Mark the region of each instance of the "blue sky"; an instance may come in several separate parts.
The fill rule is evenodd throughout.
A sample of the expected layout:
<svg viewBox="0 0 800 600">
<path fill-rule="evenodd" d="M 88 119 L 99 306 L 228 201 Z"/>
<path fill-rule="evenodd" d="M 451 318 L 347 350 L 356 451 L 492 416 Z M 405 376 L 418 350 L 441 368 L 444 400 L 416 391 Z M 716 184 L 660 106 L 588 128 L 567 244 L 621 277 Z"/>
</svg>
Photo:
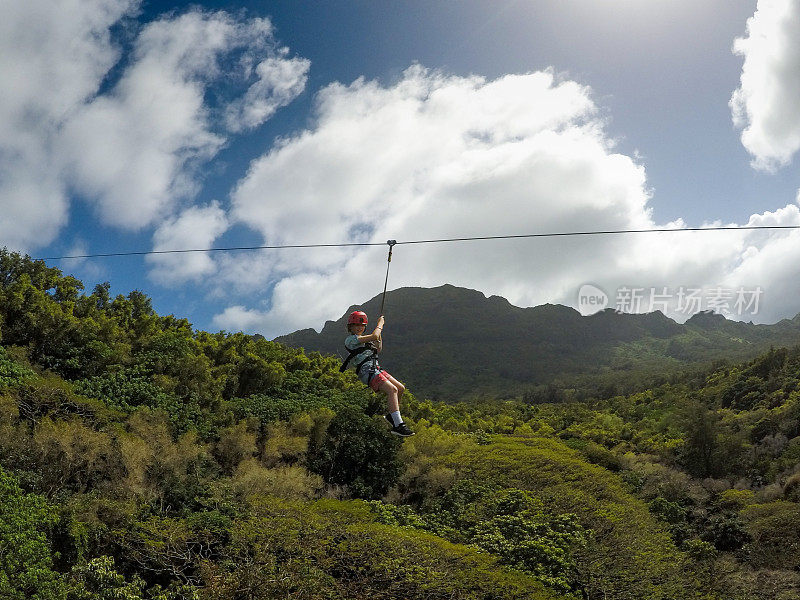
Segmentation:
<svg viewBox="0 0 800 600">
<path fill-rule="evenodd" d="M 11 96 L 0 100 L 0 209 L 0 244 L 41 257 L 136 250 L 493 235 L 572 230 L 756 224 L 800 224 L 796 154 L 800 140 L 800 0 L 599 0 L 271 2 L 138 2 L 134 0 L 32 0 L 3 5 L 0 82 Z M 727 315 L 767 323 L 800 312 L 797 278 L 800 238 L 796 234 L 731 232 L 603 239 L 491 242 L 436 247 L 397 247 L 389 287 L 451 283 L 503 296 L 522 307 L 551 301 L 575 306 L 579 287 L 592 283 L 613 298 L 620 288 L 669 290 L 672 302 L 660 308 L 680 320 L 686 317 L 676 293 L 681 289 L 764 290 L 757 313 Z M 92 286 L 107 279 L 116 293 L 145 290 L 159 312 L 187 316 L 199 329 L 259 331 L 270 337 L 304 327 L 319 327 L 382 290 L 385 249 L 348 249 L 93 259 L 52 262 Z"/>
</svg>

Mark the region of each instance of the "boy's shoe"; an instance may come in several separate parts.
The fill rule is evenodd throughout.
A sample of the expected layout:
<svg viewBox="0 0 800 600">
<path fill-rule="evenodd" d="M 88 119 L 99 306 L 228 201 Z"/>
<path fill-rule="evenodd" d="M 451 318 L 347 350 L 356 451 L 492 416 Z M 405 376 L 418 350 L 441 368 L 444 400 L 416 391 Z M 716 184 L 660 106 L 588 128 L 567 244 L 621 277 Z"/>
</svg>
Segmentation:
<svg viewBox="0 0 800 600">
<path fill-rule="evenodd" d="M 401 423 L 398 425 L 393 427 L 391 431 L 392 434 L 402 437 L 409 437 L 415 435 L 415 433 L 409 429 L 405 423 Z"/>
</svg>

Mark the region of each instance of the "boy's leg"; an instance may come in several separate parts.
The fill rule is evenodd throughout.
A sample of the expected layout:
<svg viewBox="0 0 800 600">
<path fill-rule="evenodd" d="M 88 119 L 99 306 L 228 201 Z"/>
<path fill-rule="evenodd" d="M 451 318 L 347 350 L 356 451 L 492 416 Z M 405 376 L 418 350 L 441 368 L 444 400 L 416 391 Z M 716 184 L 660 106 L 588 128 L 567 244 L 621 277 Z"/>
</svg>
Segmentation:
<svg viewBox="0 0 800 600">
<path fill-rule="evenodd" d="M 398 392 L 404 391 L 404 386 L 389 376 L 387 379 L 383 380 L 379 386 L 379 390 L 387 394 L 387 402 L 389 413 L 385 417 L 392 426 L 391 433 L 398 436 L 403 437 L 413 436 L 414 434 L 403 421 L 399 411 Z"/>
<path fill-rule="evenodd" d="M 387 383 L 393 387 L 396 393 L 392 396 L 387 393 L 387 407 L 389 412 L 386 416 L 387 421 L 392 425 L 393 431 L 402 424 L 405 428 L 405 432 L 398 433 L 398 435 L 414 435 L 403 422 L 399 407 L 399 401 L 405 389 L 404 385 L 399 382 L 386 372 L 382 372 L 386 379 L 383 383 Z"/>
<path fill-rule="evenodd" d="M 390 413 L 399 410 L 398 393 L 398 389 L 390 380 L 383 380 L 378 389 L 387 395 L 387 404 Z"/>
<path fill-rule="evenodd" d="M 406 388 L 403 384 L 387 373 L 386 375 L 389 382 L 390 382 L 396 387 L 398 394 L 398 402 L 402 400 L 402 396 Z"/>
</svg>

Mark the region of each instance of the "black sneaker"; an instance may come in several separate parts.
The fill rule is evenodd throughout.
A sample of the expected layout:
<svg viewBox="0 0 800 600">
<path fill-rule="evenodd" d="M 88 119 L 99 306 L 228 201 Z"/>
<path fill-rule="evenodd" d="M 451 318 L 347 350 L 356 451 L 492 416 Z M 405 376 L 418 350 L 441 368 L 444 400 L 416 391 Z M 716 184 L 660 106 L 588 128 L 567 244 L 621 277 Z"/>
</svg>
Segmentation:
<svg viewBox="0 0 800 600">
<path fill-rule="evenodd" d="M 415 435 L 415 433 L 409 429 L 405 423 L 401 423 L 398 425 L 393 427 L 391 431 L 392 434 L 402 437 L 409 437 Z"/>
</svg>

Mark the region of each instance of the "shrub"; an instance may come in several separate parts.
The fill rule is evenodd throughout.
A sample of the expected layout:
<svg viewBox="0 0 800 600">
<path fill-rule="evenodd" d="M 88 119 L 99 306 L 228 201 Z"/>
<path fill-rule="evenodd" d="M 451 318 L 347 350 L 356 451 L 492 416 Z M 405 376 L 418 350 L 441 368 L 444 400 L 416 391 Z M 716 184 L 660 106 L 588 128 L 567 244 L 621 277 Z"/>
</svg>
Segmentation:
<svg viewBox="0 0 800 600">
<path fill-rule="evenodd" d="M 444 496 L 429 503 L 423 515 L 428 529 L 453 541 L 474 544 L 500 557 L 503 563 L 521 570 L 550 587 L 563 593 L 575 592 L 579 587 L 573 551 L 585 543 L 584 532 L 575 514 L 552 514 L 546 510 L 543 502 L 530 492 L 517 489 L 495 489 L 464 480 L 452 487 Z"/>
<path fill-rule="evenodd" d="M 47 533 L 57 520 L 56 511 L 40 496 L 23 493 L 15 479 L 0 469 L 0 596 L 5 600 L 58 600 L 63 598 L 64 590 L 59 576 L 53 569 L 53 561 Z"/>
<path fill-rule="evenodd" d="M 747 562 L 756 567 L 800 570 L 800 503 L 780 501 L 767 504 L 752 504 L 744 509 L 741 513 L 744 528 L 749 536 L 749 540 L 744 549 Z"/>
<path fill-rule="evenodd" d="M 22 384 L 34 375 L 33 371 L 13 360 L 4 347 L 0 346 L 0 391 L 6 388 L 17 386 Z"/>
<path fill-rule="evenodd" d="M 384 424 L 367 416 L 358 409 L 343 409 L 331 420 L 323 440 L 309 447 L 307 462 L 310 470 L 322 476 L 326 483 L 342 485 L 348 485 L 353 496 L 370 499 L 382 497 L 400 476 L 401 465 L 398 459 L 399 439 L 391 435 Z"/>
<path fill-rule="evenodd" d="M 222 429 L 219 434 L 219 438 L 214 447 L 214 456 L 226 474 L 231 474 L 241 462 L 254 456 L 257 452 L 256 433 L 253 429 L 258 424 L 242 420 L 238 424 Z"/>
<path fill-rule="evenodd" d="M 286 466 L 275 468 L 265 468 L 254 459 L 249 459 L 240 463 L 232 480 L 233 488 L 244 497 L 255 495 L 273 496 L 291 500 L 311 500 L 318 494 L 323 487 L 323 481 L 319 475 L 311 473 L 301 466 Z"/>
<path fill-rule="evenodd" d="M 291 464 L 300 460 L 307 453 L 309 442 L 308 436 L 314 423 L 309 417 L 308 422 L 299 415 L 295 415 L 293 421 L 298 424 L 301 432 L 305 431 L 305 434 L 299 434 L 295 432 L 295 427 L 285 422 L 272 423 L 267 426 L 267 434 L 263 451 L 263 461 L 269 466 L 273 466 L 282 462 Z"/>
<path fill-rule="evenodd" d="M 46 495 L 51 497 L 63 492 L 84 492 L 100 483 L 115 479 L 119 475 L 116 454 L 110 435 L 86 427 L 80 420 L 54 421 L 45 417 L 33 430 L 32 458 L 40 475 L 40 488 Z"/>
</svg>

